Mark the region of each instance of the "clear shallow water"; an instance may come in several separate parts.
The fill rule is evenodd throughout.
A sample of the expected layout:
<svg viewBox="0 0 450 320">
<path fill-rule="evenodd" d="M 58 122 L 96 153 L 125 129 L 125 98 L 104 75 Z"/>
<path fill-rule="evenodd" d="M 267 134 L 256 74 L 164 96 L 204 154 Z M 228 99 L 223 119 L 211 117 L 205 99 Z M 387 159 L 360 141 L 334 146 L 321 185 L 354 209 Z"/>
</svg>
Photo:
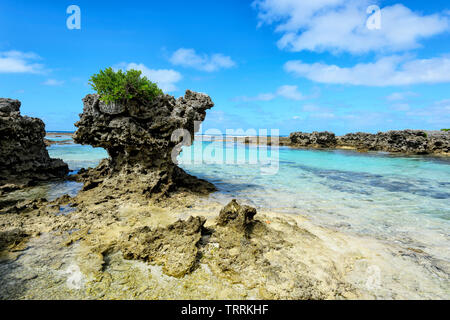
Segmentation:
<svg viewBox="0 0 450 320">
<path fill-rule="evenodd" d="M 98 165 L 101 160 L 108 157 L 107 153 L 104 149 L 100 148 L 94 148 L 90 146 L 87 146 L 75 144 L 71 144 L 63 145 L 55 144 L 48 147 L 49 155 L 53 158 L 59 158 L 64 160 L 69 166 L 69 170 L 78 170 L 82 168 L 94 167 Z"/>
<path fill-rule="evenodd" d="M 46 136 L 46 139 L 52 141 L 60 141 L 71 140 L 72 138 L 72 136 L 70 135 L 66 135 L 62 134 L 60 135 L 56 135 Z"/>
<path fill-rule="evenodd" d="M 249 147 L 241 144 L 225 145 L 221 143 L 195 142 L 192 147 L 185 148 L 179 158 L 180 164 L 188 173 L 213 182 L 220 190 L 211 197 L 224 203 L 233 197 L 260 208 L 269 208 L 290 214 L 302 214 L 320 224 L 347 232 L 362 234 L 407 246 L 421 249 L 439 259 L 450 261 L 450 160 L 427 157 L 400 157 L 382 153 L 370 154 L 362 154 L 350 151 L 332 151 L 298 150 L 287 148 L 273 149 Z M 52 145 L 49 149 L 50 156 L 64 159 L 73 171 L 84 167 L 93 167 L 108 154 L 104 150 L 72 144 L 70 145 Z M 229 162 L 246 159 L 240 163 L 223 163 L 227 158 Z M 255 160 L 253 164 L 249 163 L 249 158 Z"/>
</svg>

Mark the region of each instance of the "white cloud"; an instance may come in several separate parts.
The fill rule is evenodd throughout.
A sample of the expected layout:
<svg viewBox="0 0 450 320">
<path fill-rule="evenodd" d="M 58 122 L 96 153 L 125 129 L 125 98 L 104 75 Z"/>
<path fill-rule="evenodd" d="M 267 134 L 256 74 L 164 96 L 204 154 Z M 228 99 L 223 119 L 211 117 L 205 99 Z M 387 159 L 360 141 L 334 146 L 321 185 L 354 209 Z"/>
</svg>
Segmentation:
<svg viewBox="0 0 450 320">
<path fill-rule="evenodd" d="M 122 69 L 128 70 L 133 69 L 142 71 L 142 74 L 147 77 L 151 81 L 157 83 L 160 88 L 165 92 L 171 92 L 177 90 L 176 83 L 182 79 L 182 75 L 178 72 L 174 70 L 170 69 L 150 69 L 143 64 L 131 63 L 121 63 L 115 67 Z"/>
<path fill-rule="evenodd" d="M 232 100 L 236 101 L 248 102 L 257 101 L 270 101 L 276 98 L 276 95 L 272 93 L 264 93 L 260 94 L 257 94 L 259 95 L 253 97 L 245 96 L 237 97 Z"/>
<path fill-rule="evenodd" d="M 302 111 L 307 112 L 317 112 L 321 110 L 321 108 L 313 104 L 307 104 L 302 107 Z"/>
<path fill-rule="evenodd" d="M 441 126 L 441 128 L 448 128 L 450 121 L 450 99 L 446 99 L 444 100 L 436 101 L 436 102 L 424 108 L 416 109 L 412 109 L 405 113 L 406 116 L 413 119 L 417 119 L 417 121 L 423 124 L 427 124 L 435 126 Z"/>
<path fill-rule="evenodd" d="M 41 84 L 48 86 L 62 86 L 65 82 L 66 81 L 51 79 L 49 79 L 44 82 Z"/>
<path fill-rule="evenodd" d="M 254 101 L 269 101 L 273 100 L 278 97 L 282 97 L 289 100 L 293 100 L 297 101 L 306 99 L 306 97 L 298 90 L 298 86 L 292 85 L 283 85 L 278 88 L 275 93 L 262 93 L 258 95 L 253 97 L 243 96 L 235 98 L 234 100 L 237 101 L 249 102 Z"/>
<path fill-rule="evenodd" d="M 411 109 L 410 105 L 407 103 L 398 103 L 391 106 L 390 109 L 394 111 L 407 111 Z"/>
<path fill-rule="evenodd" d="M 412 49 L 420 46 L 420 40 L 442 33 L 450 29 L 450 20 L 446 15 L 442 14 L 423 15 L 412 11 L 408 8 L 400 4 L 384 7 L 381 11 L 381 30 L 369 30 L 366 25 L 369 16 L 366 11 L 369 5 L 374 5 L 373 1 L 364 0 L 257 0 L 252 4 L 258 11 L 259 27 L 263 24 L 276 24 L 275 31 L 281 33 L 282 37 L 278 42 L 279 48 L 294 51 L 310 50 L 319 52 L 329 50 L 333 52 L 339 52 L 344 51 L 354 53 L 362 53 L 381 50 L 395 51 Z"/>
<path fill-rule="evenodd" d="M 409 91 L 407 92 L 395 92 L 387 96 L 386 99 L 389 101 L 400 101 L 405 100 L 409 98 L 418 96 L 418 94 L 414 92 Z"/>
<path fill-rule="evenodd" d="M 34 63 L 35 60 L 40 60 L 39 56 L 33 53 L 26 53 L 18 51 L 9 51 L 5 52 L 0 52 L 0 73 L 39 73 L 43 72 L 43 64 Z"/>
<path fill-rule="evenodd" d="M 301 92 L 298 91 L 298 86 L 292 85 L 285 85 L 278 88 L 277 93 L 278 96 L 281 96 L 287 99 L 291 100 L 295 100 L 297 101 L 305 99 Z"/>
<path fill-rule="evenodd" d="M 395 86 L 419 84 L 430 84 L 450 82 L 450 57 L 440 57 L 428 59 L 410 59 L 398 56 L 383 57 L 373 63 L 361 63 L 351 67 L 340 67 L 336 65 L 329 65 L 321 63 L 308 64 L 298 60 L 294 61 L 288 61 L 284 66 L 285 70 L 298 76 L 303 77 L 316 82 L 330 84 L 344 84 L 370 86 Z"/>
<path fill-rule="evenodd" d="M 230 57 L 219 53 L 209 56 L 205 54 L 200 55 L 196 53 L 194 49 L 181 48 L 174 52 L 170 59 L 170 62 L 175 65 L 186 67 L 190 67 L 196 69 L 208 72 L 212 72 L 221 69 L 225 69 L 230 68 L 235 66 L 236 64 Z"/>
<path fill-rule="evenodd" d="M 302 111 L 306 113 L 309 117 L 319 119 L 328 119 L 335 118 L 336 116 L 333 111 L 333 110 L 313 104 L 306 104 L 302 107 Z"/>
<path fill-rule="evenodd" d="M 310 116 L 314 118 L 323 119 L 329 119 L 334 118 L 336 117 L 334 113 L 328 112 L 321 112 L 317 113 L 312 113 Z"/>
</svg>

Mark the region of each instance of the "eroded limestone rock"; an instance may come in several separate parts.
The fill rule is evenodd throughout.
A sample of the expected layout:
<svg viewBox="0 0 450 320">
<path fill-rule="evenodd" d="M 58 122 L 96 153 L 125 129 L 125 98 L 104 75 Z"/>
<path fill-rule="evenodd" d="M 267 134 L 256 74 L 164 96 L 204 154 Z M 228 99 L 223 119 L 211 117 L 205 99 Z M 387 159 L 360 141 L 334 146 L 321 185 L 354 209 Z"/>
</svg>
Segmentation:
<svg viewBox="0 0 450 320">
<path fill-rule="evenodd" d="M 380 132 L 376 134 L 362 133 L 353 133 L 347 134 L 338 138 L 338 144 L 341 146 L 346 146 L 355 148 L 362 151 L 379 151 L 394 152 L 414 154 L 450 154 L 450 135 L 448 132 L 415 130 L 403 130 L 401 131 L 396 131 Z"/>
<path fill-rule="evenodd" d="M 10 230 L 0 231 L 0 252 L 7 249 L 12 249 L 13 251 L 15 247 L 22 247 L 24 242 L 26 242 L 26 241 L 29 236 L 29 235 L 23 232 L 22 230 L 18 229 L 12 229 Z"/>
<path fill-rule="evenodd" d="M 318 148 L 336 148 L 355 149 L 359 151 L 381 151 L 397 153 L 414 154 L 427 154 L 450 155 L 450 132 L 438 131 L 412 130 L 403 130 L 399 131 L 394 131 L 380 132 L 376 134 L 366 133 L 362 132 L 352 133 L 336 137 L 332 132 L 317 132 L 309 133 L 297 132 L 291 133 L 290 138 L 291 146 L 295 147 Z"/>
<path fill-rule="evenodd" d="M 126 259 L 137 259 L 146 261 L 155 264 L 162 265 L 164 271 L 168 276 L 181 277 L 193 270 L 197 262 L 199 252 L 198 243 L 201 239 L 203 226 L 207 220 L 202 217 L 191 217 L 185 221 L 179 221 L 164 228 L 159 228 L 153 229 L 147 226 L 136 230 L 129 234 L 121 245 L 121 249 Z"/>
<path fill-rule="evenodd" d="M 329 132 L 325 131 L 326 132 L 315 132 L 311 133 L 297 132 L 291 133 L 290 136 L 291 143 L 295 146 L 301 147 L 322 148 L 334 148 L 336 145 L 336 138 L 334 133 Z"/>
<path fill-rule="evenodd" d="M 100 185 L 112 188 L 126 184 L 128 191 L 141 192 L 149 195 L 156 194 L 165 194 L 181 188 L 202 193 L 208 193 L 215 190 L 214 186 L 207 182 L 190 176 L 175 164 L 173 160 L 181 151 L 180 138 L 172 136 L 181 130 L 188 133 L 191 139 L 183 141 L 185 145 L 190 145 L 200 123 L 205 119 L 206 111 L 214 106 L 209 96 L 187 90 L 185 96 L 177 99 L 169 95 L 162 95 L 147 103 L 143 104 L 132 101 L 125 106 L 116 104 L 106 106 L 95 94 L 88 95 L 83 99 L 84 105 L 83 112 L 80 116 L 80 121 L 75 124 L 78 128 L 74 136 L 74 142 L 105 148 L 108 152 L 110 158 L 100 164 L 96 169 L 82 173 L 82 179 L 92 188 Z"/>
<path fill-rule="evenodd" d="M 217 220 L 217 225 L 223 227 L 227 226 L 235 229 L 248 235 L 251 231 L 249 230 L 254 223 L 253 219 L 257 212 L 255 208 L 245 205 L 240 206 L 236 200 L 232 200 L 231 202 L 222 209 Z"/>
<path fill-rule="evenodd" d="M 20 101 L 16 100 L 0 98 L 0 186 L 8 184 L 18 186 L 23 186 L 32 185 L 38 182 L 43 181 L 62 178 L 68 174 L 68 165 L 59 159 L 53 159 L 49 157 L 44 140 L 45 134 L 45 126 L 42 120 L 20 115 Z"/>
</svg>

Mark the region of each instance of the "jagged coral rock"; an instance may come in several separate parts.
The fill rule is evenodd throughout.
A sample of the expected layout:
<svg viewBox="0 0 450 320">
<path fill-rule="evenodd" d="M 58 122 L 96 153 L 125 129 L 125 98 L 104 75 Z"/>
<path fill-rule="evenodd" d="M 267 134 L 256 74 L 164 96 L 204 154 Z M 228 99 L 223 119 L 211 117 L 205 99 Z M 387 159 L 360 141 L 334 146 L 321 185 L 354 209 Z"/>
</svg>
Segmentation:
<svg viewBox="0 0 450 320">
<path fill-rule="evenodd" d="M 234 199 L 222 209 L 217 220 L 217 225 L 222 227 L 227 226 L 232 227 L 247 234 L 249 233 L 249 227 L 254 223 L 253 219 L 257 212 L 255 208 L 245 205 L 239 205 L 237 201 Z"/>
<path fill-rule="evenodd" d="M 18 229 L 14 229 L 10 230 L 0 231 L 0 252 L 3 250 L 7 249 L 9 247 L 13 247 L 20 246 L 25 241 L 26 241 L 29 236 L 29 235 L 24 233 L 22 230 Z"/>
<path fill-rule="evenodd" d="M 349 146 L 363 151 L 368 150 L 379 151 L 396 152 L 416 154 L 429 154 L 450 153 L 450 135 L 448 132 L 415 130 L 403 130 L 401 131 L 394 131 L 380 132 L 376 134 L 364 133 L 353 133 L 347 134 L 338 138 L 338 144 L 342 146 Z"/>
<path fill-rule="evenodd" d="M 380 151 L 410 154 L 437 154 L 450 155 L 450 132 L 440 131 L 410 130 L 402 130 L 400 131 L 393 131 L 381 132 L 374 134 L 361 132 L 351 133 L 341 136 L 336 137 L 334 133 L 328 132 L 315 132 L 311 133 L 297 132 L 290 133 L 290 137 L 291 146 L 296 147 L 319 148 L 345 148 L 356 149 L 360 151 Z"/>
<path fill-rule="evenodd" d="M 329 132 L 325 131 L 326 132 L 312 132 L 314 133 L 295 132 L 290 134 L 290 139 L 292 144 L 296 146 L 302 147 L 323 148 L 332 148 L 336 146 L 336 138 L 334 133 Z"/>
<path fill-rule="evenodd" d="M 202 217 L 191 217 L 185 221 L 180 220 L 164 228 L 159 228 L 153 229 L 147 226 L 139 228 L 126 236 L 125 240 L 122 244 L 121 249 L 126 259 L 138 259 L 157 264 L 162 266 L 165 273 L 170 276 L 181 277 L 193 270 L 197 262 L 198 254 L 198 243 L 201 239 L 203 226 L 207 220 Z"/>
<path fill-rule="evenodd" d="M 245 205 L 240 205 L 236 200 L 232 200 L 229 204 L 222 209 L 204 251 L 204 260 L 209 266 L 213 272 L 235 283 L 244 283 L 247 289 L 258 289 L 260 297 L 264 299 L 283 299 L 295 297 L 299 299 L 322 299 L 326 298 L 326 293 L 319 289 L 319 281 L 307 271 L 309 267 L 299 264 L 292 264 L 293 258 L 289 254 L 293 245 L 288 241 L 283 233 L 254 218 L 256 214 L 256 209 Z M 293 227 L 298 234 L 303 234 L 306 241 L 315 236 L 297 227 Z"/>
<path fill-rule="evenodd" d="M 75 124 L 79 128 L 74 136 L 74 142 L 105 148 L 108 152 L 110 158 L 102 163 L 93 171 L 84 174 L 84 179 L 92 179 L 95 186 L 90 182 L 91 188 L 101 184 L 105 186 L 109 185 L 114 188 L 120 183 L 126 183 L 128 188 L 148 194 L 154 194 L 159 193 L 166 194 L 178 188 L 184 188 L 205 193 L 215 190 L 214 185 L 190 176 L 177 166 L 173 160 L 181 152 L 180 137 L 172 136 L 178 132 L 189 133 L 191 139 L 183 140 L 183 145 L 190 145 L 200 123 L 205 119 L 206 111 L 214 106 L 209 96 L 187 90 L 185 96 L 177 99 L 169 95 L 162 95 L 144 104 L 132 101 L 125 105 L 115 104 L 105 105 L 96 94 L 87 95 L 83 100 L 84 104 L 83 112 L 80 116 L 80 121 Z M 105 182 L 112 177 L 114 181 Z"/>
<path fill-rule="evenodd" d="M 45 126 L 42 120 L 20 115 L 20 101 L 16 100 L 0 98 L 0 185 L 8 184 L 25 185 L 29 185 L 41 181 L 62 178 L 68 174 L 68 165 L 59 159 L 54 159 L 50 158 L 44 142 L 45 132 Z"/>
</svg>

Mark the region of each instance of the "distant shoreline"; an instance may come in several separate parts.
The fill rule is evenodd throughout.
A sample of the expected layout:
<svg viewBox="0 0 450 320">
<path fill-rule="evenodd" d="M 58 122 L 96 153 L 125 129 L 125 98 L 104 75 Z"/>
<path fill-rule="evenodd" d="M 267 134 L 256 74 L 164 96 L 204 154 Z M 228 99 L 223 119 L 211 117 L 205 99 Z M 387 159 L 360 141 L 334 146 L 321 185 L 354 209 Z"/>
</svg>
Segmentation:
<svg viewBox="0 0 450 320">
<path fill-rule="evenodd" d="M 365 153 L 372 151 L 379 152 L 387 152 L 391 154 L 404 155 L 425 155 L 449 158 L 450 154 L 448 151 L 434 150 L 430 152 L 412 148 L 408 149 L 402 147 L 412 143 L 421 145 L 420 138 L 413 136 L 414 143 L 411 140 L 411 134 L 415 135 L 418 132 L 423 132 L 426 140 L 434 136 L 440 136 L 439 145 L 448 144 L 448 139 L 450 139 L 450 133 L 446 131 L 441 131 L 435 130 L 431 131 L 409 130 L 404 130 L 400 131 L 393 131 L 381 132 L 377 135 L 394 133 L 403 137 L 399 141 L 390 141 L 391 137 L 387 137 L 379 147 L 375 137 L 378 136 L 374 134 L 362 133 L 352 133 L 342 136 L 336 136 L 330 132 L 317 132 L 309 133 L 295 132 L 288 136 L 257 136 L 235 135 L 228 136 L 224 135 L 200 134 L 195 135 L 197 142 L 200 137 L 203 141 L 226 142 L 260 145 L 289 147 L 296 149 L 337 150 L 350 150 Z M 52 137 L 73 136 L 75 132 L 69 131 L 47 131 L 46 135 Z M 71 140 L 55 141 L 45 140 L 47 145 L 68 143 Z M 299 134 L 301 139 L 296 138 Z M 348 139 L 342 142 L 341 139 Z M 400 143 L 400 147 L 395 145 Z"/>
</svg>

